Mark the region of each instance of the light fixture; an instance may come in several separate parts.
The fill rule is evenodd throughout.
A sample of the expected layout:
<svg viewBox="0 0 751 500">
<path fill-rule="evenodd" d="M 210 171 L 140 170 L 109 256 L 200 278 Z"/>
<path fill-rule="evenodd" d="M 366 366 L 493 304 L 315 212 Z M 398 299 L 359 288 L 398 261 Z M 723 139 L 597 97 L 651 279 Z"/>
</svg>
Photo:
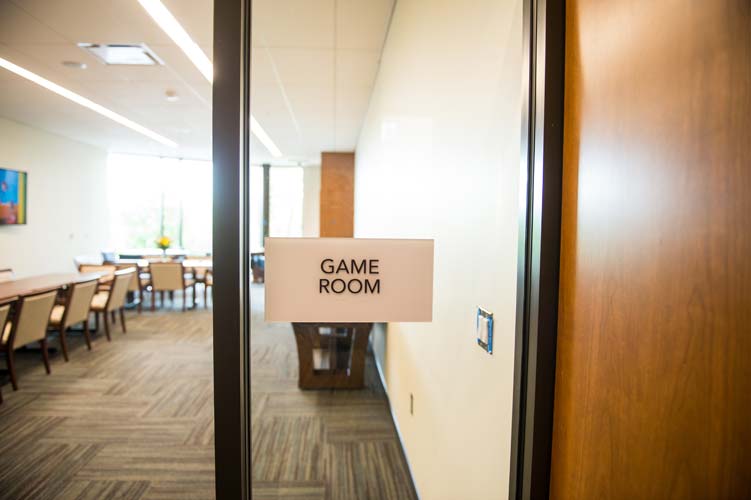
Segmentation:
<svg viewBox="0 0 751 500">
<path fill-rule="evenodd" d="M 213 79 L 213 66 L 210 60 L 201 49 L 191 38 L 185 30 L 168 9 L 164 6 L 160 0 L 139 0 L 140 4 L 160 27 L 185 54 L 210 83 Z"/>
<path fill-rule="evenodd" d="M 64 66 L 68 68 L 74 69 L 78 69 L 82 70 L 87 68 L 87 64 L 77 61 L 71 61 L 67 60 L 60 63 Z"/>
<path fill-rule="evenodd" d="M 138 0 L 141 5 L 160 27 L 185 54 L 209 82 L 213 82 L 213 65 L 207 56 L 193 40 L 178 21 L 160 0 Z M 250 115 L 251 131 L 273 157 L 281 157 L 282 153 L 256 119 Z"/>
<path fill-rule="evenodd" d="M 90 53 L 107 65 L 126 65 L 149 66 L 164 65 L 163 61 L 145 44 L 108 44 L 86 43 L 78 43 L 77 45 Z"/>
<path fill-rule="evenodd" d="M 251 114 L 250 119 L 250 125 L 251 131 L 256 137 L 266 148 L 272 156 L 277 158 L 282 156 L 282 153 L 256 119 Z"/>
<path fill-rule="evenodd" d="M 160 135 L 153 131 L 80 95 L 42 77 L 11 62 L 1 57 L 0 58 L 0 66 L 71 101 L 87 108 L 160 143 L 174 148 L 178 147 L 177 143 Z"/>
<path fill-rule="evenodd" d="M 165 91 L 165 99 L 169 102 L 176 102 L 180 99 L 178 94 L 175 90 L 169 89 Z"/>
</svg>

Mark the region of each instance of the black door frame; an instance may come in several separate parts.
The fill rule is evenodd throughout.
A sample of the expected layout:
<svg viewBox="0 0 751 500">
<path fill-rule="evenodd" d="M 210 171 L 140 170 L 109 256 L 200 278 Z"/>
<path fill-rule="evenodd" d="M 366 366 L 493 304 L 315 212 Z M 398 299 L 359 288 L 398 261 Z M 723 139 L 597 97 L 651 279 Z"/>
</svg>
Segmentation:
<svg viewBox="0 0 751 500">
<path fill-rule="evenodd" d="M 523 62 L 522 125 L 520 163 L 520 205 L 517 277 L 517 305 L 514 374 L 514 391 L 509 496 L 511 500 L 549 498 L 554 400 L 558 310 L 564 99 L 565 17 L 565 0 L 523 0 Z"/>
<path fill-rule="evenodd" d="M 523 0 L 523 60 L 522 127 L 520 165 L 520 204 L 517 282 L 517 313 L 509 499 L 547 498 L 549 493 L 555 374 L 559 270 L 564 86 L 565 0 Z M 213 158 L 213 204 L 214 306 L 213 327 L 216 490 L 217 498 L 251 498 L 250 462 L 251 458 L 249 341 L 250 337 L 250 253 L 247 221 L 249 202 L 250 33 L 251 19 L 251 0 L 214 0 Z"/>
<path fill-rule="evenodd" d="M 215 460 L 216 496 L 222 499 L 247 499 L 251 498 L 250 469 L 250 376 L 249 365 L 250 309 L 249 285 L 250 279 L 250 252 L 247 220 L 249 203 L 249 113 L 251 0 L 214 0 L 214 45 L 213 112 L 213 255 L 214 259 L 213 324 Z"/>
</svg>

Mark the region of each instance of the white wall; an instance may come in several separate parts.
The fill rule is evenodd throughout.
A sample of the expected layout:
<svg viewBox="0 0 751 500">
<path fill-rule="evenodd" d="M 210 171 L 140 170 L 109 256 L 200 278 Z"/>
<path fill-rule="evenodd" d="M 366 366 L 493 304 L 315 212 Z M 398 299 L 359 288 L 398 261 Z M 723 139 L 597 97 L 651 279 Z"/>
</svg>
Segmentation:
<svg viewBox="0 0 751 500">
<path fill-rule="evenodd" d="M 0 118 L 0 168 L 28 171 L 28 225 L 0 226 L 0 268 L 12 267 L 18 277 L 51 272 L 70 272 L 75 270 L 73 257 L 80 254 L 97 254 L 108 242 L 106 190 L 106 152 L 97 148 L 79 143 L 4 119 Z"/>
<path fill-rule="evenodd" d="M 321 177 L 321 166 L 307 166 L 303 168 L 303 183 L 304 189 L 303 198 L 303 237 L 318 237 L 320 233 L 320 199 Z"/>
<path fill-rule="evenodd" d="M 508 496 L 516 290 L 517 215 L 520 127 L 522 0 L 398 0 L 356 156 L 355 230 L 357 237 L 433 237 L 436 243 L 433 323 L 390 324 L 374 333 L 374 346 L 385 375 L 390 400 L 400 428 L 418 490 L 423 500 L 504 499 Z M 478 304 L 494 312 L 496 324 L 495 352 L 491 356 L 479 348 L 474 337 L 475 312 Z M 414 416 L 409 411 L 410 393 L 414 395 Z"/>
</svg>

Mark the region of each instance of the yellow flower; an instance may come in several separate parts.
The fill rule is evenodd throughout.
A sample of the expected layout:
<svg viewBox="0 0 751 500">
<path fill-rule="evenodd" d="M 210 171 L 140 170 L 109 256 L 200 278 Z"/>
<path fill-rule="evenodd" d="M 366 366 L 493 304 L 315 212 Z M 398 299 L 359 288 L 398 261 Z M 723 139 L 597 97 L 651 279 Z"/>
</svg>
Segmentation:
<svg viewBox="0 0 751 500">
<path fill-rule="evenodd" d="M 157 246 L 160 248 L 165 249 L 169 248 L 171 244 L 171 240 L 169 237 L 165 236 L 161 236 L 157 241 Z"/>
</svg>

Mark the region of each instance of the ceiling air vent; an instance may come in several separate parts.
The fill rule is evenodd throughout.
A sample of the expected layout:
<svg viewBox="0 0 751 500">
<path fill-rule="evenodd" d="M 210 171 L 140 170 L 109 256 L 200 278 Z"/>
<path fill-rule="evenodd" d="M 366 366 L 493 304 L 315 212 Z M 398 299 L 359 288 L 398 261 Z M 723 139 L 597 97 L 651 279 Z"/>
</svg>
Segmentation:
<svg viewBox="0 0 751 500">
<path fill-rule="evenodd" d="M 88 51 L 106 64 L 111 65 L 140 65 L 144 66 L 163 65 L 163 61 L 149 48 L 144 44 L 107 44 L 79 43 L 78 46 Z"/>
</svg>

